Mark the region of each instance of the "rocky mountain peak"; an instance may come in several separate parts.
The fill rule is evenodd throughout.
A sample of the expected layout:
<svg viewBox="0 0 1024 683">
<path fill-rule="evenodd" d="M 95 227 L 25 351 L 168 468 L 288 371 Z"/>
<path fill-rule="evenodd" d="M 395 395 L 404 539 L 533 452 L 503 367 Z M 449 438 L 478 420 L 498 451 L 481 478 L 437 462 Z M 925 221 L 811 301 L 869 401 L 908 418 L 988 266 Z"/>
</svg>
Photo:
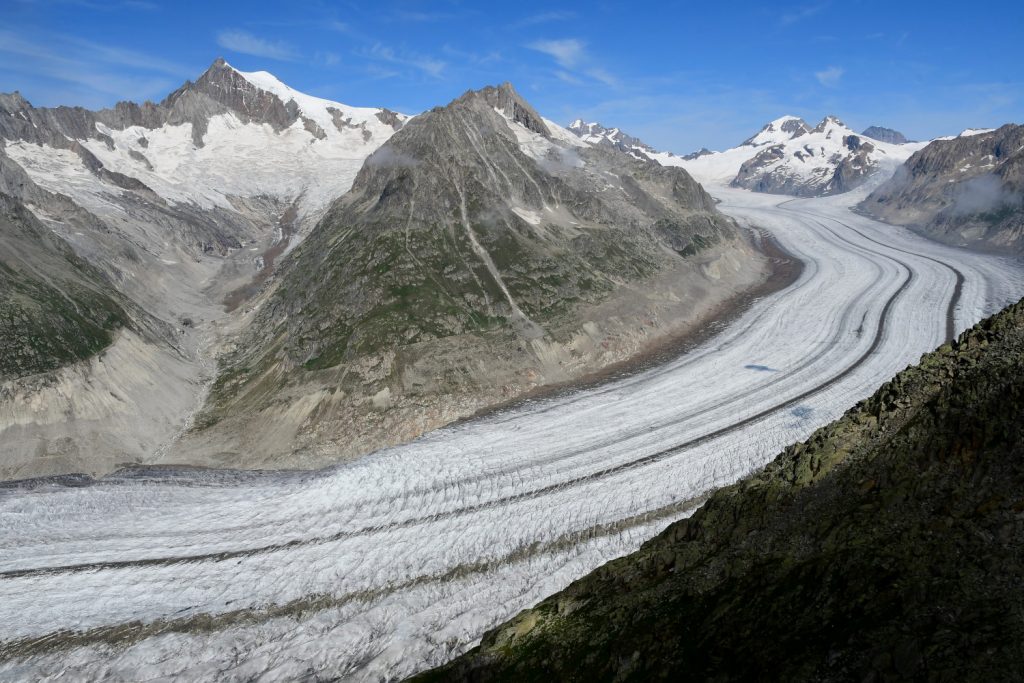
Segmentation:
<svg viewBox="0 0 1024 683">
<path fill-rule="evenodd" d="M 900 132 L 890 128 L 882 127 L 873 125 L 863 131 L 862 135 L 881 142 L 892 144 L 905 144 L 909 140 Z"/>
<path fill-rule="evenodd" d="M 597 122 L 586 122 L 581 119 L 577 119 L 569 125 L 567 129 L 588 143 L 599 146 L 612 147 L 638 158 L 647 159 L 649 154 L 658 153 L 655 149 L 639 139 L 627 134 L 618 128 L 608 128 Z"/>
<path fill-rule="evenodd" d="M 498 111 L 511 120 L 522 125 L 528 129 L 545 137 L 550 137 L 551 133 L 540 115 L 518 93 L 510 82 L 505 82 L 498 86 L 487 86 L 479 90 L 470 90 L 452 104 L 461 104 L 481 102 Z"/>
<path fill-rule="evenodd" d="M 827 132 L 831 129 L 841 128 L 847 131 L 852 132 L 844 122 L 834 115 L 827 115 L 822 120 L 811 132 L 822 133 Z"/>
<path fill-rule="evenodd" d="M 15 91 L 11 93 L 0 93 L 0 110 L 12 114 L 31 108 L 31 104 L 23 97 L 19 91 Z"/>
<path fill-rule="evenodd" d="M 770 144 L 775 144 L 789 140 L 811 131 L 808 124 L 800 118 L 792 115 L 786 115 L 768 123 L 755 135 L 744 141 L 740 146 L 760 146 Z"/>
</svg>

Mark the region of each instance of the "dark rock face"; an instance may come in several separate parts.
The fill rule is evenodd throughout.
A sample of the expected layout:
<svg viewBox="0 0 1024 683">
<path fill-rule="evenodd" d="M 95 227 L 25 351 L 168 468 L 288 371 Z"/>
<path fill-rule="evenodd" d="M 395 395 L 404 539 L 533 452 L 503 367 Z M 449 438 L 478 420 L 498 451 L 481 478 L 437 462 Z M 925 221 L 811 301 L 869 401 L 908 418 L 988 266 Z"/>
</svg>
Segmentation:
<svg viewBox="0 0 1024 683">
<path fill-rule="evenodd" d="M 701 157 L 709 155 L 714 153 L 712 151 L 706 148 L 701 148 L 700 150 L 693 152 L 682 157 L 682 159 L 689 161 L 694 160 Z"/>
<path fill-rule="evenodd" d="M 383 109 L 376 114 L 377 118 L 386 125 L 390 125 L 393 129 L 397 131 L 404 125 L 404 121 L 397 113 L 387 109 Z"/>
<path fill-rule="evenodd" d="M 634 554 L 610 563 L 486 635 L 480 646 L 447 666 L 414 679 L 421 681 L 861 680 L 987 681 L 1017 679 L 1024 656 L 1024 520 L 1024 420 L 1024 301 L 979 324 L 908 369 L 805 442 L 790 447 L 759 474 L 715 493 L 691 518 L 674 524 Z"/>
<path fill-rule="evenodd" d="M 873 192 L 859 207 L 866 212 L 888 222 L 912 227 L 931 237 L 953 244 L 1020 253 L 1024 250 L 1024 126 L 1008 124 L 995 131 L 943 140 L 936 140 L 914 154 L 892 178 Z"/>
<path fill-rule="evenodd" d="M 862 135 L 883 142 L 893 144 L 904 144 L 908 142 L 907 138 L 903 134 L 898 131 L 888 128 L 876 126 L 870 126 L 862 132 Z"/>
<path fill-rule="evenodd" d="M 546 137 L 550 136 L 550 132 L 539 114 L 526 101 L 521 98 L 510 83 L 506 82 L 496 87 L 490 86 L 478 91 L 469 91 L 455 102 L 482 100 L 487 104 L 502 112 L 516 123 L 523 125 L 527 129 Z"/>
</svg>

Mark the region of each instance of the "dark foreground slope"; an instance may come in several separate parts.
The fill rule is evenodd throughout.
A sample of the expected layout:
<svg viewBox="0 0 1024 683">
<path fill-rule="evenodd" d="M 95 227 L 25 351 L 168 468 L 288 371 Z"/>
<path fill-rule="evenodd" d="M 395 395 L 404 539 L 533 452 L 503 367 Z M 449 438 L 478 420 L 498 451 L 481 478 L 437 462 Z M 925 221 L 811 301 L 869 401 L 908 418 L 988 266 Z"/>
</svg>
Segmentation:
<svg viewBox="0 0 1024 683">
<path fill-rule="evenodd" d="M 444 668 L 421 676 L 423 681 L 626 680 L 1019 680 L 1024 659 L 1024 300 L 966 332 L 954 344 L 927 355 L 806 442 L 789 447 L 760 474 L 716 493 L 692 518 L 673 525 L 634 554 L 612 562 L 485 636 L 481 646 Z"/>
</svg>

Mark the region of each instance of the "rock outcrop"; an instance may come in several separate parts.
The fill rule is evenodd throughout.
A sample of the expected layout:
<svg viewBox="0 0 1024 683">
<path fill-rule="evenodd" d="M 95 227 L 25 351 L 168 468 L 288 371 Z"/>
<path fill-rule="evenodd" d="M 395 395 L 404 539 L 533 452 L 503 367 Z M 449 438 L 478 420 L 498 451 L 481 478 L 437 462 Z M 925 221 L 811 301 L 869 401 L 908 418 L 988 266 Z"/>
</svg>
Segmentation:
<svg viewBox="0 0 1024 683">
<path fill-rule="evenodd" d="M 830 425 L 788 449 L 760 473 L 714 494 L 691 518 L 675 523 L 632 555 L 612 562 L 484 636 L 480 646 L 442 669 L 419 676 L 418 681 L 877 680 L 1004 680 L 1016 677 L 1024 657 L 1024 520 L 1024 421 L 1024 301 L 984 321 L 904 371 Z"/>
<path fill-rule="evenodd" d="M 956 138 L 935 140 L 913 155 L 892 178 L 874 191 L 859 207 L 867 213 L 890 223 L 912 227 L 928 236 L 951 244 L 1017 253 L 1024 251 L 1024 126 L 1008 124 L 994 131 L 968 131 Z"/>
</svg>

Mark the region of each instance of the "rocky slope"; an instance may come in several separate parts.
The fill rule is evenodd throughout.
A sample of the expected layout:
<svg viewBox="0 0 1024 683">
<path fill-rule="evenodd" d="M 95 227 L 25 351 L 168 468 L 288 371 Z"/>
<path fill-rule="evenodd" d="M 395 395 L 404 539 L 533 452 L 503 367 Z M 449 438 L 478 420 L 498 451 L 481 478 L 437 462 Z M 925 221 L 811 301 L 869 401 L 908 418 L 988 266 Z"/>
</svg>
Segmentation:
<svg viewBox="0 0 1024 683">
<path fill-rule="evenodd" d="M 284 263 L 248 332 L 238 337 L 236 350 L 225 358 L 198 428 L 181 446 L 223 465 L 312 466 L 395 443 L 540 386 L 569 380 L 631 355 L 652 342 L 706 319 L 712 310 L 764 277 L 766 266 L 688 173 L 621 152 L 615 145 L 589 145 L 537 114 L 509 85 L 477 91 L 416 117 L 367 160 L 349 193 L 337 201 L 307 240 Z"/>
<path fill-rule="evenodd" d="M 887 222 L 912 227 L 933 238 L 952 244 L 993 249 L 1018 253 L 1024 251 L 1024 126 L 1008 124 L 994 131 L 967 131 L 956 138 L 935 140 L 913 155 L 890 180 L 875 190 L 860 206 L 862 210 Z"/>
<path fill-rule="evenodd" d="M 634 554 L 612 562 L 486 635 L 479 647 L 444 668 L 418 677 L 420 681 L 649 680 L 1002 680 L 1015 677 L 1024 658 L 1024 600 L 1020 579 L 1024 557 L 1024 422 L 1024 300 L 981 323 L 895 377 L 837 421 L 785 451 L 760 473 L 716 493 L 690 518 L 674 524 Z"/>
<path fill-rule="evenodd" d="M 109 346 L 118 330 L 131 323 L 124 304 L 103 274 L 78 257 L 66 242 L 46 229 L 20 201 L 0 192 L 0 382 L 46 372 L 88 358 Z"/>
<path fill-rule="evenodd" d="M 222 328 L 244 324 L 244 317 L 225 313 L 258 292 L 278 258 L 306 234 L 330 202 L 349 188 L 364 159 L 408 119 L 383 109 L 359 109 L 297 93 L 264 72 L 242 73 L 218 59 L 198 80 L 185 84 L 158 104 L 122 102 L 112 109 L 93 111 L 73 107 L 35 108 L 17 93 L 0 95 L 0 193 L 4 193 L 4 253 L 0 255 L 9 287 L 3 292 L 8 348 L 0 388 L 0 478 L 77 470 L 96 474 L 120 463 L 157 459 L 185 426 L 203 395 Z"/>
</svg>

